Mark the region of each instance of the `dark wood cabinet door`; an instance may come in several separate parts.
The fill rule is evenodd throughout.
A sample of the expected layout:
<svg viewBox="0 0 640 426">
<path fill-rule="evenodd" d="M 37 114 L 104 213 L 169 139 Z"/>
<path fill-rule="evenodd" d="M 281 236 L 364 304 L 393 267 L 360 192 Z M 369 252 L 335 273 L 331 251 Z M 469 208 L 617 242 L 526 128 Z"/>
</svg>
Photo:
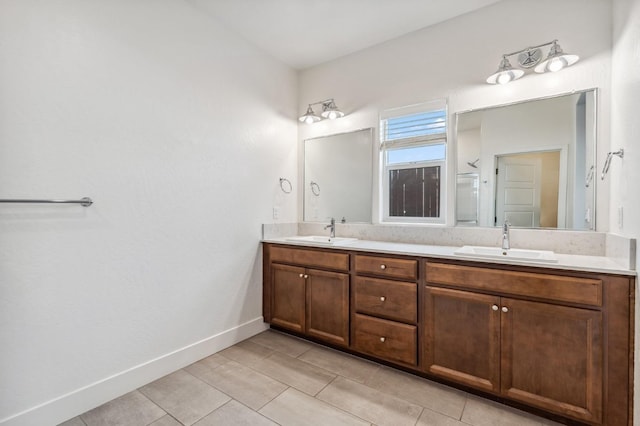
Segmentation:
<svg viewBox="0 0 640 426">
<path fill-rule="evenodd" d="M 424 337 L 423 348 L 425 369 L 428 373 L 492 393 L 500 393 L 500 322 L 499 297 L 449 289 L 426 286 L 424 310 Z"/>
<path fill-rule="evenodd" d="M 334 344 L 345 346 L 349 346 L 349 274 L 333 272 L 307 269 L 306 312 L 306 334 Z"/>
<path fill-rule="evenodd" d="M 305 331 L 305 286 L 306 284 L 304 268 L 273 263 L 271 266 L 271 281 L 272 285 L 271 294 L 271 323 L 275 325 L 301 333 Z"/>
<path fill-rule="evenodd" d="M 503 298 L 501 305 L 502 337 L 502 393 L 509 398 L 577 419 L 598 423 L 602 421 L 603 359 L 602 313 L 598 311 Z"/>
</svg>

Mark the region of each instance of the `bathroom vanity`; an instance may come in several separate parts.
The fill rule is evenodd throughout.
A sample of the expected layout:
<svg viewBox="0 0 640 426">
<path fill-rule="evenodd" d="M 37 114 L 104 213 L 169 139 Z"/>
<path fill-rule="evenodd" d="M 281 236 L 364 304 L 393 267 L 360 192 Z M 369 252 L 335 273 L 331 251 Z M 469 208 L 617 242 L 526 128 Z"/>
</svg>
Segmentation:
<svg viewBox="0 0 640 426">
<path fill-rule="evenodd" d="M 445 248 L 427 248 L 417 245 L 376 243 L 323 247 L 294 244 L 283 240 L 264 242 L 264 319 L 273 327 L 480 394 L 538 412 L 545 412 L 575 422 L 598 425 L 631 425 L 634 272 L 585 263 L 593 256 L 566 256 L 557 264 L 506 263 L 457 257 Z"/>
</svg>

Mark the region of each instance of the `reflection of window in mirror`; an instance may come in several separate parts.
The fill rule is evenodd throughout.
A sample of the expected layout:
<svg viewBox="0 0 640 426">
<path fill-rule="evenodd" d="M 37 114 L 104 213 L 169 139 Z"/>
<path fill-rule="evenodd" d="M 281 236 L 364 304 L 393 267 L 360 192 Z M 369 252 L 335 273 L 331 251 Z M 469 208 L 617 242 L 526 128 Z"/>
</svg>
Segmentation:
<svg viewBox="0 0 640 426">
<path fill-rule="evenodd" d="M 445 102 L 437 102 L 385 111 L 381 115 L 381 135 L 383 164 L 384 220 L 389 221 L 424 222 L 444 223 L 444 200 L 443 191 L 445 187 L 446 141 L 447 115 Z"/>
</svg>

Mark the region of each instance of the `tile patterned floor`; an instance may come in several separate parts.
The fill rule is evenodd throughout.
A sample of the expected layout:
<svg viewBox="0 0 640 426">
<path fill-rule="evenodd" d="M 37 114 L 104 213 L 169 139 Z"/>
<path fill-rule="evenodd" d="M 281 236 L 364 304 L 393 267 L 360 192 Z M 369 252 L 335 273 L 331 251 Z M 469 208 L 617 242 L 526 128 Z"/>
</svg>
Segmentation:
<svg viewBox="0 0 640 426">
<path fill-rule="evenodd" d="M 269 330 L 153 382 L 66 422 L 59 426 L 151 426 L 269 425 L 456 426 L 545 426 L 557 424 L 548 420 L 467 394 L 461 391 L 277 332 Z"/>
</svg>

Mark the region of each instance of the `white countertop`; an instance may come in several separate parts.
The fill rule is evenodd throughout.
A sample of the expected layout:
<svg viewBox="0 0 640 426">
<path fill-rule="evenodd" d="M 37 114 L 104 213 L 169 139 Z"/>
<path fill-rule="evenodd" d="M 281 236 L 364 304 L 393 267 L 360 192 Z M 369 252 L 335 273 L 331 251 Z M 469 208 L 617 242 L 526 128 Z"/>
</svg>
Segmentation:
<svg viewBox="0 0 640 426">
<path fill-rule="evenodd" d="M 300 242 L 288 240 L 284 238 L 271 238 L 262 240 L 266 243 L 271 243 L 320 248 L 329 248 L 337 250 L 354 251 L 364 251 L 376 253 L 392 254 L 413 255 L 436 258 L 470 261 L 484 263 L 517 265 L 541 268 L 559 269 L 577 271 L 594 272 L 632 276 L 636 276 L 636 271 L 627 269 L 610 258 L 603 256 L 593 256 L 562 254 L 556 253 L 558 263 L 553 263 L 495 258 L 479 258 L 457 255 L 453 252 L 461 247 L 414 244 L 361 240 L 339 245 L 316 244 L 309 242 Z"/>
</svg>

